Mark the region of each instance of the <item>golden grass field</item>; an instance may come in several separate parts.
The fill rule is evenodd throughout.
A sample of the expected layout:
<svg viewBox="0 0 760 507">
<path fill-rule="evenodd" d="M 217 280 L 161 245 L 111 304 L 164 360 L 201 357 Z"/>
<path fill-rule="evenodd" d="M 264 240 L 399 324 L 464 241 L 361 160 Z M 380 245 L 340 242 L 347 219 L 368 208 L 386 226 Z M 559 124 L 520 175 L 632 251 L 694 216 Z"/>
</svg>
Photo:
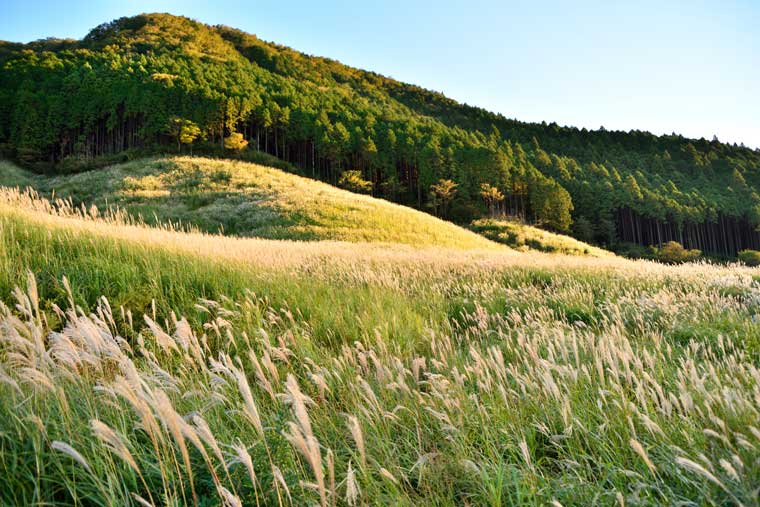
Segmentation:
<svg viewBox="0 0 760 507">
<path fill-rule="evenodd" d="M 102 209 L 115 206 L 152 224 L 181 223 L 206 232 L 277 239 L 316 240 L 334 240 L 356 242 L 386 242 L 422 246 L 436 245 L 463 248 L 493 248 L 494 244 L 478 235 L 427 214 L 383 200 L 353 193 L 313 180 L 275 169 L 244 162 L 190 157 L 165 157 L 146 161 L 142 160 L 95 171 L 51 178 L 36 177 L 7 163 L 1 169 L 10 168 L 6 182 L 0 176 L 0 183 L 9 186 L 33 186 L 40 192 L 66 198 Z"/>
<path fill-rule="evenodd" d="M 610 256 L 608 252 L 569 237 L 515 222 L 500 220 L 483 220 L 475 222 L 471 227 L 477 234 L 427 214 L 380 199 L 348 192 L 326 184 L 279 170 L 250 163 L 195 157 L 161 157 L 137 161 L 79 174 L 54 177 L 38 176 L 0 160 L 0 185 L 23 188 L 30 187 L 49 197 L 67 198 L 78 204 L 93 205 L 102 210 L 116 207 L 152 225 L 181 224 L 194 230 L 243 237 L 259 237 L 271 239 L 318 240 L 404 244 L 416 247 L 438 246 L 471 249 L 494 249 L 497 242 L 521 250 L 534 250 L 577 255 Z"/>
<path fill-rule="evenodd" d="M 338 241 L 297 241 L 233 237 L 145 225 L 124 212 L 101 212 L 8 189 L 0 190 L 0 350 L 0 474 L 8 486 L 0 490 L 1 505 L 640 505 L 758 505 L 760 466 L 760 271 L 742 266 L 695 263 L 673 266 L 616 258 L 515 251 L 462 234 L 450 244 L 437 245 L 433 230 L 424 244 L 393 243 L 386 232 L 368 242 L 348 233 Z"/>
</svg>

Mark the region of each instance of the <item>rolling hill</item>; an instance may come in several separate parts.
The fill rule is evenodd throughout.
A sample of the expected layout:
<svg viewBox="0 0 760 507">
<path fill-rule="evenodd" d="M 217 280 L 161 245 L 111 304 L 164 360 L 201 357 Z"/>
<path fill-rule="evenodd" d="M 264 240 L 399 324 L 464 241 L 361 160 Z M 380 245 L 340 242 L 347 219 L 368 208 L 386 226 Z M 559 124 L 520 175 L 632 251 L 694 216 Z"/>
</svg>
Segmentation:
<svg viewBox="0 0 760 507">
<path fill-rule="evenodd" d="M 115 165 L 102 170 L 49 178 L 33 175 L 7 164 L 2 167 L 9 169 L 8 178 L 0 174 L 0 185 L 17 186 L 30 186 L 40 193 L 71 200 L 78 205 L 95 206 L 103 210 L 113 206 L 149 223 L 184 225 L 202 232 L 275 239 L 397 243 L 419 246 L 433 246 L 467 248 L 498 248 L 495 244 L 472 232 L 424 213 L 379 199 L 353 193 L 316 181 L 271 168 L 240 162 L 191 157 L 167 157 Z"/>
<path fill-rule="evenodd" d="M 245 162 L 194 157 L 162 157 L 114 165 L 100 170 L 54 177 L 37 175 L 0 160 L 0 186 L 29 187 L 44 195 L 73 200 L 74 205 L 89 207 L 93 205 L 102 210 L 115 207 L 150 224 L 180 224 L 198 231 L 236 236 L 294 240 L 320 240 L 397 243 L 420 247 L 432 246 L 474 249 L 498 249 L 497 244 L 469 230 L 410 208 L 368 196 L 349 192 L 324 183 L 271 168 Z M 511 243 L 495 237 L 491 239 L 509 246 L 580 255 L 604 255 L 608 253 L 567 237 L 512 223 L 512 231 L 519 231 L 520 241 Z"/>
</svg>

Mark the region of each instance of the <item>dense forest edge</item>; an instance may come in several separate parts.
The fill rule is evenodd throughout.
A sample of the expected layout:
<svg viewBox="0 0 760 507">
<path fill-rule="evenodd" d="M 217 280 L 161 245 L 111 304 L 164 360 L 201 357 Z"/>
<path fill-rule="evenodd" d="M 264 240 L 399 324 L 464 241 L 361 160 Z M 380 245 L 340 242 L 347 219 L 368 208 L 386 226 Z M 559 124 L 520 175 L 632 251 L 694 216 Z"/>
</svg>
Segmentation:
<svg viewBox="0 0 760 507">
<path fill-rule="evenodd" d="M 747 249 L 760 250 L 760 151 L 712 140 L 688 139 L 678 135 L 656 136 L 646 132 L 597 131 L 520 122 L 448 99 L 441 94 L 274 44 L 230 27 L 206 25 L 186 18 L 162 14 L 146 14 L 102 24 L 81 40 L 47 39 L 24 44 L 0 41 L 0 154 L 36 171 L 54 174 L 77 172 L 162 151 L 235 157 L 284 168 L 352 190 L 422 209 L 457 223 L 507 216 L 633 255 L 646 255 L 646 247 L 676 241 L 686 249 L 728 259 Z"/>
</svg>

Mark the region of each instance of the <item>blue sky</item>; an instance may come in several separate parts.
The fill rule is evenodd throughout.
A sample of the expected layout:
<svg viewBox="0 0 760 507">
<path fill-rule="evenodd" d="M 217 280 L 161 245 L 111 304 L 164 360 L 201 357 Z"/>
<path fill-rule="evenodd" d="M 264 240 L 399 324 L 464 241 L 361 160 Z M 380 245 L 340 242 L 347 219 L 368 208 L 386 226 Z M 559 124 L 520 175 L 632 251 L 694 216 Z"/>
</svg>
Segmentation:
<svg viewBox="0 0 760 507">
<path fill-rule="evenodd" d="M 636 129 L 708 138 L 760 147 L 760 0 L 734 0 L 542 1 L 473 0 L 465 1 L 312 1 L 217 0 L 213 2 L 183 1 L 1 0 L 0 39 L 23 42 L 48 36 L 82 38 L 92 27 L 118 17 L 143 12 L 172 12 L 213 24 L 226 24 L 308 53 L 326 56 L 445 93 L 455 99 L 526 121 L 555 121 L 562 125 L 625 130 Z"/>
</svg>

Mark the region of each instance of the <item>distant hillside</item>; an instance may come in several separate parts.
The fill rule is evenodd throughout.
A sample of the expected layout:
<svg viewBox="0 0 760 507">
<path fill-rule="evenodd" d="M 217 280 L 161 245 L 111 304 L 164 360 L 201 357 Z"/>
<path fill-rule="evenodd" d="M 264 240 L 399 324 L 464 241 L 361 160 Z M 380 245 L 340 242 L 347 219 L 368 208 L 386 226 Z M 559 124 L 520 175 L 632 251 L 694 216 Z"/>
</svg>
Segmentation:
<svg viewBox="0 0 760 507">
<path fill-rule="evenodd" d="M 731 256 L 743 248 L 760 249 L 760 152 L 719 142 L 637 132 L 588 131 L 548 124 L 528 124 L 452 101 L 441 94 L 270 43 L 229 27 L 213 27 L 181 17 L 161 13 L 122 18 L 95 28 L 81 41 L 48 39 L 27 44 L 0 43 L 0 151 L 30 168 L 56 173 L 76 171 L 161 150 L 217 154 L 266 152 L 299 169 L 303 174 L 335 184 L 346 170 L 359 170 L 374 195 L 435 213 L 441 217 L 463 223 L 498 212 L 541 224 L 557 232 L 570 232 L 580 240 L 610 247 L 623 243 L 658 244 L 671 240 L 718 255 Z M 451 194 L 438 195 L 435 184 L 448 180 L 454 183 Z M 484 185 L 497 190 L 484 198 Z"/>
<path fill-rule="evenodd" d="M 483 219 L 473 222 L 469 228 L 493 241 L 507 245 L 512 248 L 523 251 L 534 250 L 550 253 L 560 253 L 568 255 L 587 255 L 595 257 L 607 257 L 612 256 L 611 252 L 598 248 L 565 235 L 549 232 L 536 227 L 509 221 L 492 219 Z"/>
<path fill-rule="evenodd" d="M 275 169 L 248 163 L 189 157 L 172 157 L 137 161 L 73 175 L 52 177 L 36 177 L 7 163 L 0 163 L 0 186 L 31 186 L 43 194 L 74 200 L 75 204 L 95 205 L 101 210 L 115 206 L 150 223 L 181 224 L 205 232 L 276 239 L 307 240 L 335 240 L 355 242 L 382 242 L 424 246 L 495 249 L 497 245 L 477 234 L 413 209 L 368 196 L 356 194 L 319 182 Z"/>
</svg>

